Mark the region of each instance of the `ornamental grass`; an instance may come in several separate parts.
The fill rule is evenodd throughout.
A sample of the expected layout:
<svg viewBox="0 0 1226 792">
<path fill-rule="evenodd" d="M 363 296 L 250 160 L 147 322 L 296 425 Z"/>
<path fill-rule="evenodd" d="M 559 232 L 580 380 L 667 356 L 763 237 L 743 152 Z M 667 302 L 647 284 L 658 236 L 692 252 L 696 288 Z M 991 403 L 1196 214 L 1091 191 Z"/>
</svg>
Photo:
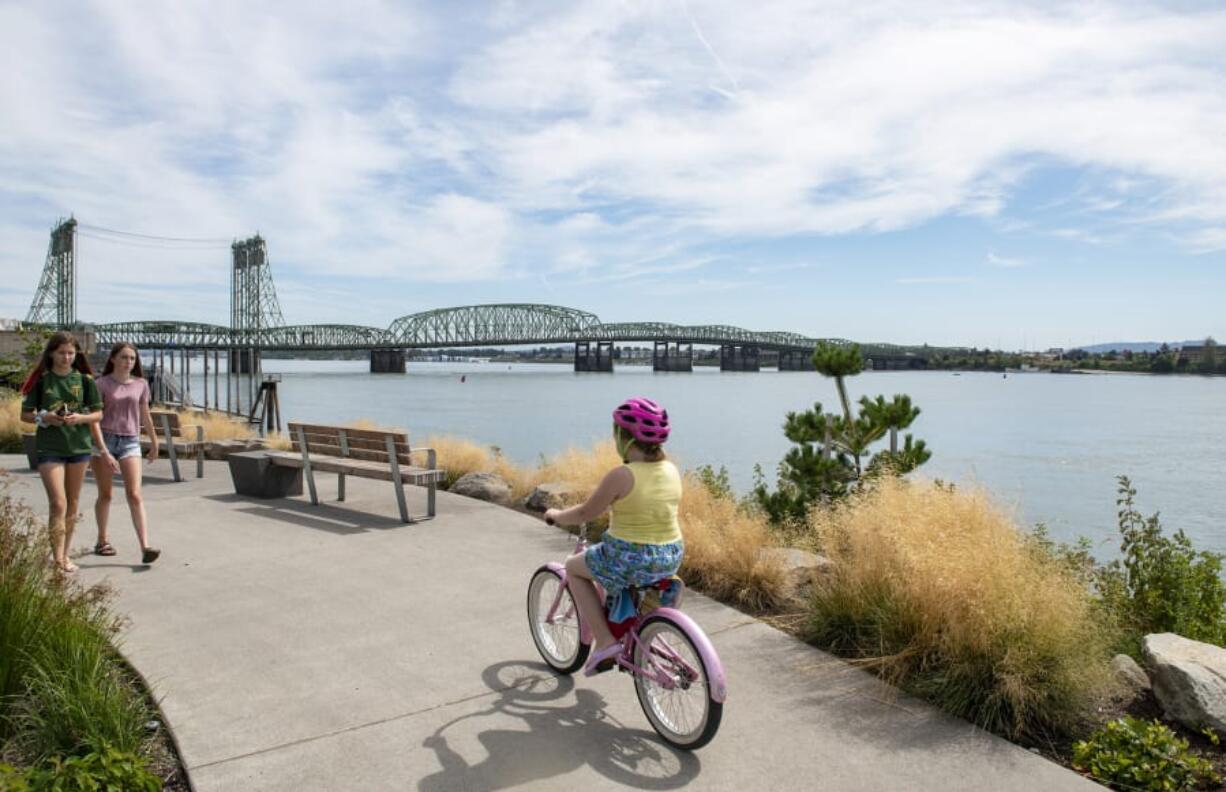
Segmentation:
<svg viewBox="0 0 1226 792">
<path fill-rule="evenodd" d="M 0 396 L 0 441 L 0 453 L 20 453 L 22 449 L 22 433 L 35 431 L 34 425 L 20 422 L 21 402 L 20 395 L 8 391 L 8 395 Z"/>
<path fill-rule="evenodd" d="M 121 622 L 108 608 L 109 592 L 102 586 L 84 587 L 56 572 L 48 557 L 50 547 L 45 524 L 9 494 L 7 484 L 0 478 L 0 753 L 33 764 L 52 755 L 79 755 L 108 748 L 134 752 L 140 750 L 147 736 L 145 725 L 152 715 L 135 681 L 112 647 Z"/>
<path fill-rule="evenodd" d="M 874 670 L 883 678 L 985 728 L 1018 739 L 1068 731 L 1112 683 L 1108 663 L 1113 632 L 1092 603 L 1090 594 L 1069 569 L 1020 529 L 981 489 L 955 490 L 924 481 L 887 479 L 833 507 L 811 511 L 809 525 L 813 539 L 835 566 L 813 598 L 809 639 Z"/>
</svg>

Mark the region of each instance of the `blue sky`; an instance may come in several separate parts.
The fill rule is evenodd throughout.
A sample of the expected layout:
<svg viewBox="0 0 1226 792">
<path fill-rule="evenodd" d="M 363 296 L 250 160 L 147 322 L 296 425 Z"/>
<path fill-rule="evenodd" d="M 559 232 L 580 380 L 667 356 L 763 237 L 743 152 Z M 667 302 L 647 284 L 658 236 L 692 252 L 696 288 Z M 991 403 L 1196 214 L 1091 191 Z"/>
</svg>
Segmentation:
<svg viewBox="0 0 1226 792">
<path fill-rule="evenodd" d="M 264 234 L 287 323 L 336 322 L 385 326 L 398 316 L 434 308 L 490 302 L 545 302 L 590 310 L 606 321 L 659 320 L 883 341 L 1030 348 L 1119 340 L 1226 338 L 1226 11 L 1209 4 L 1113 3 L 591 2 L 349 3 L 0 3 L 0 316 L 24 317 L 42 268 L 50 226 L 70 213 L 89 226 L 167 236 L 224 240 L 216 244 L 128 246 L 84 229 L 80 238 L 79 313 L 87 321 L 174 318 L 223 323 L 227 320 L 228 239 Z"/>
</svg>

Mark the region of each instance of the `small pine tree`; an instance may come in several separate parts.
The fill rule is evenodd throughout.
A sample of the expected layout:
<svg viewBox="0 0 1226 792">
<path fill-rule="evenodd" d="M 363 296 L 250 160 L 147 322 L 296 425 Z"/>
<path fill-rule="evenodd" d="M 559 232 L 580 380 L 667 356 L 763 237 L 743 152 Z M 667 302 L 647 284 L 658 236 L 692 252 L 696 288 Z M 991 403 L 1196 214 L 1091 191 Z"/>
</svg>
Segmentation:
<svg viewBox="0 0 1226 792">
<path fill-rule="evenodd" d="M 787 413 L 783 434 L 794 444 L 779 465 L 776 490 L 768 490 L 759 469 L 753 495 L 773 522 L 779 523 L 802 519 L 813 504 L 841 498 L 858 487 L 866 480 L 878 475 L 901 475 L 922 465 L 931 455 L 924 442 L 906 434 L 901 449 L 897 441 L 898 432 L 909 427 L 921 412 L 906 395 L 896 395 L 889 401 L 880 395 L 873 399 L 861 396 L 858 413 L 854 413 L 844 380 L 863 371 L 864 360 L 858 345 L 836 346 L 822 341 L 815 350 L 812 358 L 818 373 L 834 379 L 843 415 L 826 413 L 818 401 L 811 410 Z M 889 434 L 889 448 L 871 454 L 871 446 Z"/>
</svg>

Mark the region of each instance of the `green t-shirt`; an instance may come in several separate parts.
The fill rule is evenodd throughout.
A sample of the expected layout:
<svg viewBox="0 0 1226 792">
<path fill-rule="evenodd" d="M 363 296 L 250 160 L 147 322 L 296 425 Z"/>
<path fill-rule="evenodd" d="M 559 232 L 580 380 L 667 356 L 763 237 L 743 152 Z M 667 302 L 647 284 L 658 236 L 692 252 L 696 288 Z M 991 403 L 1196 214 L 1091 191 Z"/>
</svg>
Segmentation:
<svg viewBox="0 0 1226 792">
<path fill-rule="evenodd" d="M 71 413 L 88 414 L 102 409 L 103 402 L 96 384 L 92 378 L 75 370 L 61 377 L 52 371 L 46 371 L 23 401 L 23 410 L 33 411 L 48 410 L 53 412 L 64 406 Z M 38 455 L 73 456 L 91 453 L 92 442 L 89 424 L 77 424 L 72 426 L 54 426 L 38 427 L 36 434 L 36 447 Z"/>
</svg>

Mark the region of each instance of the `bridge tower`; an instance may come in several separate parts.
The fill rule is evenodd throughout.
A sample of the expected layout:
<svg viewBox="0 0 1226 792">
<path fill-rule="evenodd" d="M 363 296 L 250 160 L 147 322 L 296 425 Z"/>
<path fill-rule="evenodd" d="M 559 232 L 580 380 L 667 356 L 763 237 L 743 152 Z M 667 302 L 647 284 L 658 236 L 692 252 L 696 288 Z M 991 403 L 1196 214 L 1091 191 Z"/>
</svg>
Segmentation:
<svg viewBox="0 0 1226 792">
<path fill-rule="evenodd" d="M 232 372 L 253 373 L 259 371 L 259 349 L 262 329 L 285 325 L 268 261 L 266 241 L 258 235 L 232 244 L 231 303 L 230 325 L 233 345 L 230 362 Z"/>
<path fill-rule="evenodd" d="M 77 323 L 76 240 L 77 221 L 71 217 L 67 220 L 63 220 L 52 230 L 46 259 L 39 285 L 26 318 L 26 322 L 50 325 L 62 328 L 72 327 Z"/>
</svg>

